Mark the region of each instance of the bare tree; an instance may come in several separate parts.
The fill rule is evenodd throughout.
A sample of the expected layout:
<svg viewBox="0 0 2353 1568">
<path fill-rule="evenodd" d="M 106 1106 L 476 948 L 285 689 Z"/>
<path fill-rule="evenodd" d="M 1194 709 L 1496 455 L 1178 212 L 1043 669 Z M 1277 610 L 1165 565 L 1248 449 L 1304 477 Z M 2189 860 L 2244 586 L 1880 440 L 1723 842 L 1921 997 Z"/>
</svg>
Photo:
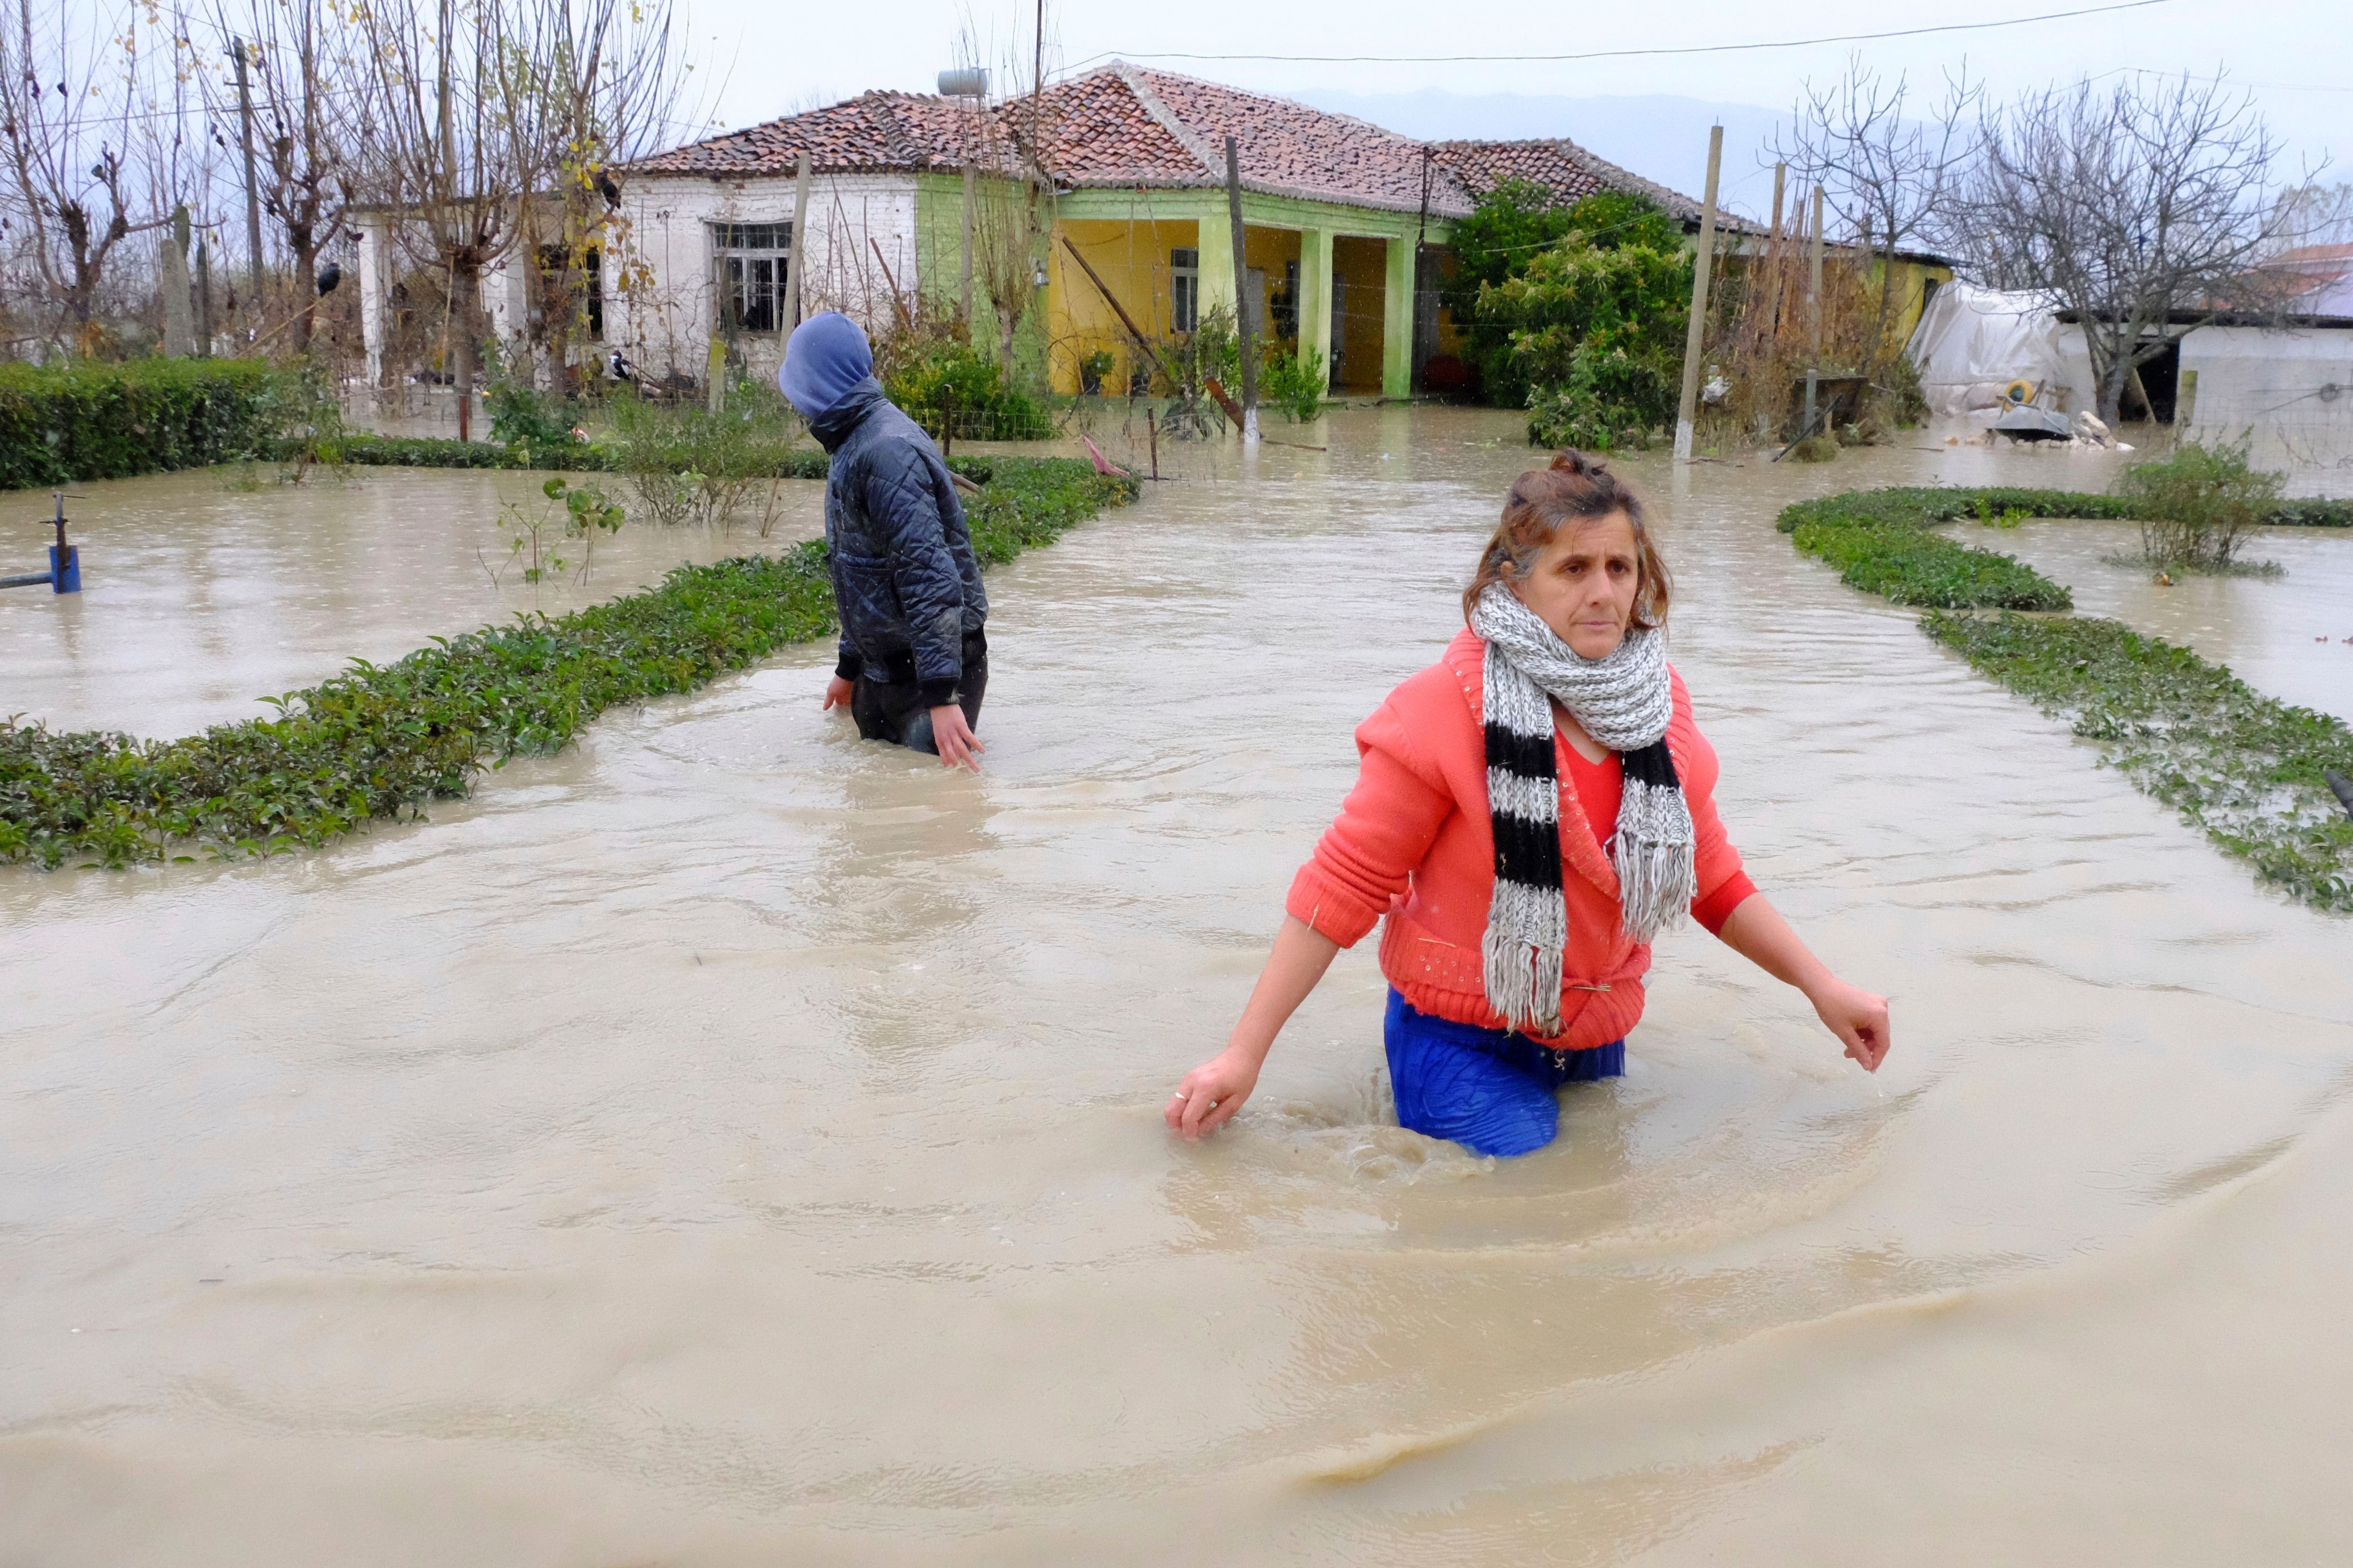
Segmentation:
<svg viewBox="0 0 2353 1568">
<path fill-rule="evenodd" d="M 1838 81 L 1818 88 L 1810 79 L 1802 87 L 1788 126 L 1775 134 L 1774 157 L 1792 164 L 1800 188 L 1818 182 L 1845 230 L 1883 258 L 1877 292 L 1877 328 L 1870 350 L 1875 356 L 1894 352 L 1888 331 L 1894 314 L 1895 253 L 1925 230 L 1947 205 L 1956 180 L 1974 153 L 1971 117 L 1979 105 L 1983 89 L 1968 82 L 1966 73 L 1947 77 L 1942 98 L 1923 102 L 1901 73 L 1890 84 L 1854 55 Z"/>
<path fill-rule="evenodd" d="M 402 216 L 399 231 L 423 263 L 442 268 L 448 283 L 450 363 L 461 437 L 469 435 L 480 283 L 484 272 L 521 253 L 526 267 L 541 259 L 533 246 L 548 241 L 539 203 L 569 214 L 555 237 L 569 248 L 586 244 L 592 197 L 609 207 L 617 192 L 608 167 L 651 149 L 674 105 L 682 75 L 665 0 L 374 0 L 357 13 L 364 41 L 362 152 L 378 197 Z"/>
<path fill-rule="evenodd" d="M 131 6 L 109 21 L 62 5 L 52 18 L 37 18 L 32 0 L 18 0 L 0 29 L 0 157 L 5 157 L 7 204 L 22 223 L 25 247 L 47 302 L 58 318 L 51 339 L 90 354 L 101 348 L 100 292 L 120 247 L 134 234 L 166 221 L 143 205 L 127 150 L 131 128 L 136 121 L 134 84 L 138 76 L 138 16 Z"/>
<path fill-rule="evenodd" d="M 983 71 L 1004 89 L 996 107 L 976 98 L 960 124 L 963 160 L 974 170 L 969 221 L 975 279 L 995 319 L 998 363 L 1009 377 L 1012 369 L 1014 339 L 1036 298 L 1035 277 L 1043 226 L 1039 192 L 1046 187 L 1039 161 L 1046 135 L 1039 100 L 1027 79 L 1034 60 L 1019 47 L 1007 47 L 993 68 L 968 16 L 955 47 L 957 65 Z M 977 333 L 978 322 L 965 322 L 967 331 Z"/>
<path fill-rule="evenodd" d="M 2287 218 L 2272 198 L 2269 181 L 2277 146 L 2247 97 L 2229 91 L 2222 78 L 2156 82 L 2128 73 L 2104 89 L 2089 81 L 2030 93 L 1980 121 L 1980 153 L 1952 203 L 1948 245 L 1994 286 L 2038 292 L 2076 317 L 2085 333 L 2100 417 L 2114 422 L 2135 371 L 2194 329 L 2223 312 L 2263 313 L 2279 309 L 2276 286 L 2253 268 L 2276 247 Z"/>
<path fill-rule="evenodd" d="M 299 356 L 310 348 L 319 296 L 319 260 L 341 236 L 353 193 L 360 94 L 352 67 L 366 37 L 354 27 L 346 10 L 325 0 L 210 0 L 210 20 L 220 47 L 243 50 L 259 139 L 257 171 L 260 208 L 273 222 L 293 263 L 291 347 Z M 219 72 L 206 77 L 208 108 L 225 121 L 239 112 L 233 87 Z"/>
</svg>

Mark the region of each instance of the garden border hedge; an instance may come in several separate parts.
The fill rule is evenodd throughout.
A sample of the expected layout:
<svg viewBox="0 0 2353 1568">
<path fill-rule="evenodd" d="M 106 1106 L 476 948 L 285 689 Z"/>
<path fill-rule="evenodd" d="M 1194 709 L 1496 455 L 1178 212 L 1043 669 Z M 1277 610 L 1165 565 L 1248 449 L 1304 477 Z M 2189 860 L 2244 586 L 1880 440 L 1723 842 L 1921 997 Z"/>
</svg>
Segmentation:
<svg viewBox="0 0 2353 1568">
<path fill-rule="evenodd" d="M 751 556 L 674 570 L 660 585 L 553 619 L 533 616 L 446 639 L 385 666 L 361 660 L 319 685 L 269 700 L 279 716 L 219 726 L 176 741 L 143 741 L 115 732 L 59 732 L 0 718 L 0 861 L 120 866 L 170 858 L 178 847 L 204 847 L 223 857 L 310 847 L 432 800 L 466 795 L 475 774 L 514 755 L 558 751 L 603 710 L 618 703 L 686 692 L 786 645 L 825 636 L 837 625 L 823 542 L 810 541 L 775 557 Z M 985 563 L 1001 563 L 1139 493 L 1135 480 L 1099 475 L 1076 458 L 991 458 L 987 484 L 966 507 L 976 552 Z"/>
<path fill-rule="evenodd" d="M 0 363 L 0 490 L 53 488 L 77 482 L 171 471 L 244 458 L 268 446 L 290 418 L 289 375 L 258 360 L 153 360 L 116 364 L 69 363 L 39 366 L 20 363 Z"/>
<path fill-rule="evenodd" d="M 1957 652 L 1974 667 L 2101 746 L 2104 760 L 2205 833 L 2221 849 L 2253 864 L 2259 877 L 2322 909 L 2353 914 L 2353 824 L 2322 778 L 2325 768 L 2353 775 L 2353 731 L 2335 717 L 2270 699 L 2192 651 L 2100 616 L 2015 614 L 2020 609 L 2065 609 L 2072 602 L 2065 589 L 2007 557 L 1972 549 L 1924 531 L 1935 523 L 2018 510 L 2038 517 L 2120 519 L 2129 515 L 2117 497 L 1987 486 L 1849 492 L 1786 507 L 1777 525 L 1797 547 L 1841 567 L 1841 580 L 1899 603 L 1930 606 L 1918 624 L 1925 634 Z M 2353 524 L 2353 502 L 2286 501 L 2301 526 Z M 2058 604 L 2019 604 L 2026 578 L 2058 596 Z"/>
</svg>

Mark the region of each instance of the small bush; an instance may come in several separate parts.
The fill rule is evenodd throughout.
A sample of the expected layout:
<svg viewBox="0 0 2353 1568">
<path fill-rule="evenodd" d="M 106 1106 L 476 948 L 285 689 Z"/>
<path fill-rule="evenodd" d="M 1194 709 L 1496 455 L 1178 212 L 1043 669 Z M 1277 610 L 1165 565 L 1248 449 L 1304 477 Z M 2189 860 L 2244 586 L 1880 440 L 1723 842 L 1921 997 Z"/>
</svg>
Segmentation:
<svg viewBox="0 0 2353 1568">
<path fill-rule="evenodd" d="M 700 405 L 663 405 L 630 398 L 614 400 L 612 437 L 602 447 L 606 467 L 628 478 L 645 519 L 662 525 L 709 525 L 725 521 L 744 507 L 757 484 L 792 470 L 794 424 L 776 392 L 744 386 L 729 397 L 722 412 L 713 414 Z"/>
<path fill-rule="evenodd" d="M 893 365 L 883 384 L 888 396 L 935 438 L 1011 440 L 1046 439 L 1054 434 L 1054 426 L 1042 403 L 1005 383 L 1000 367 L 964 342 L 944 338 L 921 344 Z"/>
<path fill-rule="evenodd" d="M 2195 571 L 2229 570 L 2248 535 L 2279 510 L 2285 475 L 2255 471 L 2249 465 L 2250 438 L 2209 447 L 2197 441 L 2185 441 L 2168 458 L 2135 464 L 2121 476 L 2115 489 L 2140 521 L 2144 557 L 2151 566 Z"/>
<path fill-rule="evenodd" d="M 1833 461 L 1839 457 L 1840 444 L 1831 435 L 1815 434 L 1797 442 L 1789 450 L 1789 456 L 1800 462 L 1811 464 Z"/>
<path fill-rule="evenodd" d="M 1329 384 L 1329 374 L 1323 354 L 1308 349 L 1303 355 L 1278 354 L 1268 363 L 1261 377 L 1264 403 L 1281 411 L 1294 423 L 1306 423 L 1321 416 Z"/>
<path fill-rule="evenodd" d="M 575 419 L 560 402 L 511 378 L 502 377 L 491 383 L 484 393 L 484 406 L 490 416 L 491 439 L 500 445 L 526 447 L 543 459 L 535 466 L 565 467 L 561 454 L 586 444 L 575 432 Z"/>
</svg>

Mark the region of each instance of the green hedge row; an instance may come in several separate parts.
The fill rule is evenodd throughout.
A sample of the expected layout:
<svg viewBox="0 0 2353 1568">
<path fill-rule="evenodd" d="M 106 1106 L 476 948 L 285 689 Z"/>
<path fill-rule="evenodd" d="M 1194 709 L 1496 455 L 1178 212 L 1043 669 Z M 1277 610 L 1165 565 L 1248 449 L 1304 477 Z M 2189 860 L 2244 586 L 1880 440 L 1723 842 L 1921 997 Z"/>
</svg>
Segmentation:
<svg viewBox="0 0 2353 1568">
<path fill-rule="evenodd" d="M 2321 776 L 2325 767 L 2353 775 L 2353 731 L 2337 719 L 2265 697 L 2190 651 L 2103 618 L 2007 612 L 2071 608 L 2069 592 L 2008 557 L 1963 546 L 1926 530 L 1939 523 L 2017 510 L 2031 516 L 2116 519 L 2130 515 L 2117 497 L 1991 486 L 1984 489 L 1902 488 L 1831 496 L 1785 508 L 1778 525 L 1797 548 L 1829 561 L 1849 584 L 1928 610 L 1922 631 L 1959 652 L 1977 668 L 2073 724 L 2142 789 L 2172 805 L 2225 850 L 2253 863 L 2260 876 L 2321 907 L 2353 913 L 2353 826 Z M 2291 501 L 2283 506 L 2308 526 L 2346 526 L 2353 511 L 2344 501 Z M 1982 608 L 2006 612 L 1993 616 L 1951 613 Z"/>
<path fill-rule="evenodd" d="M 0 489 L 19 489 L 174 470 L 243 458 L 266 447 L 290 420 L 296 391 L 287 375 L 256 360 L 150 360 L 121 364 L 0 365 Z"/>
<path fill-rule="evenodd" d="M 2126 521 L 2133 517 L 2130 501 L 2114 495 L 2034 488 L 1993 486 L 1989 487 L 1893 487 L 1877 490 L 1846 492 L 1793 504 L 1783 510 L 1776 527 L 1787 534 L 1807 521 L 1865 522 L 1919 528 L 1986 515 L 2020 512 L 2028 517 Z M 2266 521 L 2276 526 L 2353 527 L 2353 500 L 2316 499 L 2285 500 Z"/>
<path fill-rule="evenodd" d="M 2322 779 L 2325 767 L 2353 776 L 2353 730 L 2333 717 L 2270 699 L 2190 651 L 2101 617 L 1968 616 L 1932 611 L 1921 620 L 1922 631 L 1962 654 L 1973 667 L 2072 724 L 2075 733 L 2100 743 L 2109 760 L 2146 792 L 2173 806 L 2224 849 L 2252 863 L 2261 877 L 2323 908 L 2353 914 L 2353 824 Z"/>
<path fill-rule="evenodd" d="M 510 445 L 445 438 L 351 434 L 335 441 L 333 455 L 343 461 L 362 466 L 581 472 L 614 471 L 617 459 L 607 450 L 585 444 L 553 446 L 519 442 Z M 776 453 L 763 468 L 772 477 L 823 480 L 828 472 L 828 458 L 821 449 L 797 447 Z M 1000 466 L 1043 459 L 954 456 L 947 460 L 951 470 L 987 485 Z M 275 454 L 290 461 L 308 451 L 308 444 L 287 441 L 276 444 Z"/>
<path fill-rule="evenodd" d="M 1996 607 L 2022 610 L 2062 610 L 2073 607 L 2070 591 L 2009 556 L 1968 548 L 1910 524 L 1824 520 L 1799 522 L 1791 533 L 1794 546 L 1835 566 L 1847 585 L 1883 595 L 1896 604 L 1940 608 Z"/>
<path fill-rule="evenodd" d="M 311 846 L 436 798 L 463 795 L 480 769 L 516 754 L 557 751 L 610 705 L 687 691 L 786 645 L 828 635 L 837 623 L 822 542 L 810 542 L 775 558 L 747 557 L 674 571 L 660 586 L 551 620 L 537 616 L 448 639 L 385 666 L 359 661 L 320 685 L 270 700 L 279 716 L 217 727 L 185 739 L 150 742 L 117 733 L 62 733 L 0 720 L 0 861 L 116 866 L 163 858 L 187 846 L 232 856 Z M 1005 561 L 1109 506 L 1133 500 L 1139 487 L 1067 458 L 994 458 L 996 475 L 968 510 L 976 552 L 987 562 Z"/>
</svg>

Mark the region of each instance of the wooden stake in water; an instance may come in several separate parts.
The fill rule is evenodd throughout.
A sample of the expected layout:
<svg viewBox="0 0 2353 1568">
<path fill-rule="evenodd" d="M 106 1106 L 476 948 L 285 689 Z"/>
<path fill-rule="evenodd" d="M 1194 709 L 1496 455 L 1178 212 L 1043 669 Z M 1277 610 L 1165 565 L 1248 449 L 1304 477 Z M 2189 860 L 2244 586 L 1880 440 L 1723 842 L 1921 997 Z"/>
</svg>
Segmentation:
<svg viewBox="0 0 2353 1568">
<path fill-rule="evenodd" d="M 1694 287 L 1687 332 L 1674 446 L 1674 460 L 1688 464 L 1692 457 L 1705 319 L 1715 244 L 1717 197 L 1723 142 L 1723 126 L 1712 126 L 1700 233 L 1698 238 Z"/>
</svg>

